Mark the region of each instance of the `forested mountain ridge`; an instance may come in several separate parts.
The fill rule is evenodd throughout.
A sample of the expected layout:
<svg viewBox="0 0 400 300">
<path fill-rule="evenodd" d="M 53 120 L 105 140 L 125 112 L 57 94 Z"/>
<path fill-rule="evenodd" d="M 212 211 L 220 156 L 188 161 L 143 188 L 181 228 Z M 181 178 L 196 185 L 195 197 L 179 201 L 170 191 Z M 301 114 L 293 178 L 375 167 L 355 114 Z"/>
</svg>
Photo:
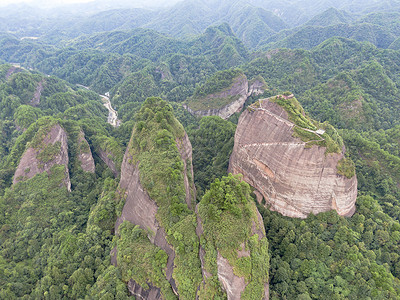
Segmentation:
<svg viewBox="0 0 400 300">
<path fill-rule="evenodd" d="M 308 3 L 301 1 L 207 1 L 186 1 L 162 10 L 146 9 L 116 10 L 72 17 L 66 12 L 57 24 L 52 19 L 17 22 L 25 13 L 21 10 L 12 22 L 2 22 L 1 40 L 0 58 L 8 63 L 0 66 L 0 299 L 131 299 L 135 298 L 232 299 L 239 294 L 243 300 L 268 298 L 273 299 L 398 299 L 400 294 L 400 196 L 399 53 L 396 49 L 398 2 L 354 1 L 323 1 Z M 320 160 L 329 159 L 330 151 L 339 153 L 345 144 L 345 159 L 351 163 L 331 168 L 339 178 L 358 176 L 357 199 L 352 217 L 342 217 L 335 209 L 298 219 L 285 217 L 271 210 L 268 200 L 253 193 L 254 187 L 261 189 L 245 177 L 235 177 L 226 173 L 235 143 L 235 132 L 245 132 L 249 138 L 267 136 L 272 139 L 271 130 L 251 130 L 237 124 L 238 120 L 273 96 L 281 94 L 288 96 L 292 92 L 297 99 L 292 112 L 296 120 L 316 122 L 307 125 L 314 138 L 317 124 L 326 131 L 312 149 L 324 152 Z M 225 120 L 217 116 L 195 117 L 182 106 L 189 101 L 201 106 L 208 95 L 221 95 L 246 78 L 248 90 L 260 89 L 247 98 L 242 108 Z M 149 197 L 151 204 L 143 223 L 130 209 L 136 195 L 133 186 Z M 108 93 L 123 122 L 120 127 L 114 127 L 106 123 L 107 113 L 98 94 Z M 285 140 L 271 143 L 288 143 L 297 138 L 288 130 Z M 267 173 L 271 166 L 262 166 L 260 160 L 252 163 Z M 340 137 L 328 145 L 326 135 Z M 275 49 L 279 43 L 296 49 Z M 268 191 L 264 197 L 272 197 L 274 191 Z M 71 32 L 66 25 L 76 24 Z M 147 28 L 136 28 L 144 22 Z"/>
</svg>

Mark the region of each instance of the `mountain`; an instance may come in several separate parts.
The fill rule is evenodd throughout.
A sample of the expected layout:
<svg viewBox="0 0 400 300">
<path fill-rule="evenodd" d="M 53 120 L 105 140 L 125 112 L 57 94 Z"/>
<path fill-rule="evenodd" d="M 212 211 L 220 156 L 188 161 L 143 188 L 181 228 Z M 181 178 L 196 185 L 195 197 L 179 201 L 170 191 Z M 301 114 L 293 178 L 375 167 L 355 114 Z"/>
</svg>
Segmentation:
<svg viewBox="0 0 400 300">
<path fill-rule="evenodd" d="M 267 1 L 189 0 L 166 7 L 147 7 L 143 1 L 116 1 L 114 8 L 108 0 L 58 8 L 19 6 L 1 9 L 0 56 L 0 143 L 0 299 L 249 299 L 398 299 L 400 294 L 400 118 L 400 53 L 397 49 L 399 7 L 397 1 L 303 0 Z M 187 105 L 205 114 L 219 114 L 224 117 L 191 115 Z"/>
<path fill-rule="evenodd" d="M 311 213 L 316 214 L 335 209 L 339 215 L 350 216 L 354 214 L 357 195 L 357 183 L 354 164 L 350 159 L 344 156 L 344 145 L 341 138 L 333 127 L 327 124 L 320 124 L 306 117 L 304 111 L 293 95 L 280 95 L 275 97 L 260 99 L 241 114 L 235 136 L 235 144 L 230 160 L 229 171 L 235 174 L 243 174 L 244 180 L 256 188 L 260 204 L 263 200 L 265 205 L 272 210 L 277 211 L 286 216 L 304 218 Z"/>
<path fill-rule="evenodd" d="M 339 24 L 344 23 L 350 23 L 354 17 L 345 11 L 340 11 L 332 7 L 322 13 L 315 16 L 310 20 L 303 25 L 306 26 L 327 26 Z"/>
</svg>

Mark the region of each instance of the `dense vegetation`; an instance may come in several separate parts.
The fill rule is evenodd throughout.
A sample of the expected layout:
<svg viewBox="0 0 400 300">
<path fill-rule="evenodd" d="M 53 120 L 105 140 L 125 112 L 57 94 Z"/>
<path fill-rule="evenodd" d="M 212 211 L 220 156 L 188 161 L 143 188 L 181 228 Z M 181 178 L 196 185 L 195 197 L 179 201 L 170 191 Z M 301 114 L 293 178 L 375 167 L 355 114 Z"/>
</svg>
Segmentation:
<svg viewBox="0 0 400 300">
<path fill-rule="evenodd" d="M 205 249 L 204 262 L 204 269 L 213 275 L 205 279 L 205 286 L 200 291 L 200 296 L 206 299 L 212 299 L 217 297 L 222 297 L 220 285 L 216 275 L 218 273 L 217 266 L 217 255 L 227 258 L 236 275 L 242 276 L 248 284 L 241 295 L 242 299 L 262 299 L 264 295 L 264 284 L 268 279 L 269 259 L 267 238 L 260 234 L 263 230 L 258 220 L 257 211 L 253 200 L 250 196 L 250 186 L 242 181 L 240 177 L 229 174 L 229 176 L 224 176 L 221 180 L 217 179 L 211 184 L 210 189 L 206 192 L 198 206 L 199 214 L 203 225 L 204 233 L 201 237 L 201 246 Z M 249 250 L 249 255 L 239 255 L 239 251 Z"/>
<path fill-rule="evenodd" d="M 194 299 L 202 279 L 199 245 L 206 249 L 206 269 L 214 275 L 199 291 L 204 298 L 224 297 L 215 269 L 216 250 L 226 256 L 237 272 L 251 282 L 243 297 L 258 298 L 262 284 L 269 277 L 271 299 L 396 299 L 400 297 L 400 122 L 400 43 L 399 6 L 397 2 L 353 1 L 337 0 L 329 10 L 324 2 L 250 0 L 246 2 L 184 1 L 166 10 L 123 9 L 71 17 L 63 13 L 56 22 L 49 13 L 28 8 L 4 8 L 0 13 L 0 59 L 8 63 L 0 66 L 0 260 L 0 299 L 131 299 L 126 283 L 132 278 L 143 286 L 158 286 L 166 299 L 176 297 L 165 277 L 166 253 L 149 241 L 147 230 L 124 221 L 115 237 L 114 225 L 124 206 L 124 197 L 118 187 L 122 159 L 127 148 L 139 163 L 141 183 L 160 208 L 157 217 L 167 233 L 167 239 L 176 252 L 174 277 L 183 299 Z M 298 100 L 275 100 L 289 112 L 290 118 L 301 128 L 326 130 L 324 145 L 334 152 L 346 147 L 346 156 L 338 167 L 338 174 L 350 177 L 357 173 L 359 195 L 355 215 L 350 218 L 339 217 L 334 211 L 300 220 L 287 218 L 260 207 L 268 240 L 251 235 L 249 223 L 255 215 L 255 208 L 248 185 L 226 173 L 239 112 L 226 121 L 216 117 L 194 118 L 180 105 L 189 99 L 198 100 L 227 88 L 240 76 L 265 79 L 266 97 L 292 91 Z M 65 189 L 65 167 L 54 166 L 50 171 L 12 185 L 12 180 L 20 159 L 29 145 L 42 149 L 38 158 L 48 164 L 61 145 L 43 146 L 41 136 L 53 124 L 59 124 L 67 133 L 71 193 Z M 175 143 L 188 132 L 193 148 L 194 179 L 199 207 L 204 229 L 202 239 L 196 235 L 196 213 L 186 205 L 182 163 Z M 106 123 L 107 112 L 98 95 L 107 92 L 123 123 L 117 129 Z M 93 153 L 96 173 L 84 172 L 78 159 L 80 152 Z M 299 129 L 296 133 L 306 141 L 315 139 L 316 134 Z M 118 267 L 110 264 L 110 253 L 115 246 L 121 250 L 117 252 Z M 243 242 L 250 257 L 240 258 L 234 255 Z M 245 105 L 257 106 L 257 97 L 252 97 Z M 83 134 L 89 145 L 78 141 Z M 103 161 L 111 160 L 112 170 Z"/>
</svg>

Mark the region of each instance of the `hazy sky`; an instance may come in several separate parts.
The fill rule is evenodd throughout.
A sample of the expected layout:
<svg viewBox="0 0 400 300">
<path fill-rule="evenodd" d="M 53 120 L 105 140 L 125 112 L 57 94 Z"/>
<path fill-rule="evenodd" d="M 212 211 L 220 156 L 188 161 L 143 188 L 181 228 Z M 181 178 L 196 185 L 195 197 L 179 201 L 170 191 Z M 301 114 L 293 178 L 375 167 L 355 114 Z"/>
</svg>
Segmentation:
<svg viewBox="0 0 400 300">
<path fill-rule="evenodd" d="M 21 3 L 40 4 L 48 6 L 52 6 L 66 4 L 75 3 L 79 3 L 90 2 L 94 0 L 0 0 L 0 6 L 3 6 L 11 4 Z"/>
<path fill-rule="evenodd" d="M 34 6 L 45 7 L 51 7 L 58 6 L 66 4 L 81 3 L 93 2 L 96 0 L 0 0 L 0 7 L 5 6 L 11 4 L 23 3 L 27 3 Z M 133 6 L 138 7 L 147 6 L 151 7 L 160 6 L 167 6 L 172 5 L 181 0 L 121 0 L 102 0 L 101 3 L 107 3 L 111 5 L 114 4 L 119 4 L 123 3 L 125 7 L 126 6 Z"/>
</svg>

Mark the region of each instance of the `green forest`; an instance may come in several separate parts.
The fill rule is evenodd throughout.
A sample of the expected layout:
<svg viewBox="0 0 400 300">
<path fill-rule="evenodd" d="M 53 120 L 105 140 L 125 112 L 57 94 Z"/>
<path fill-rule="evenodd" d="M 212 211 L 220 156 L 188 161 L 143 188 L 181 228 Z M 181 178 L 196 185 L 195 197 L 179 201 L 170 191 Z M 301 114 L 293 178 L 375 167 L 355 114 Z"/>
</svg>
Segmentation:
<svg viewBox="0 0 400 300">
<path fill-rule="evenodd" d="M 158 7 L 136 7 L 121 3 L 111 9 L 85 5 L 48 8 L 18 5 L 3 6 L 0 16 L 0 299 L 233 299 L 232 293 L 240 293 L 242 299 L 400 299 L 400 4 L 396 1 L 340 1 L 312 5 L 307 1 L 190 1 L 186 0 Z M 268 199 L 259 200 L 252 182 L 228 172 L 241 115 L 258 111 L 266 98 L 284 110 L 293 126 L 293 137 L 310 147 L 323 147 L 326 156 L 344 153 L 337 167 L 337 176 L 357 179 L 356 212 L 350 217 L 340 216 L 335 209 L 301 218 L 290 218 L 268 208 Z M 191 114 L 186 107 L 196 110 L 217 109 L 238 99 L 239 95 L 215 97 L 234 87 L 240 80 L 248 89 L 246 103 L 224 119 L 217 115 L 199 117 Z M 107 100 L 118 114 L 119 126 L 109 124 Z M 236 281 L 232 292 L 223 274 L 230 274 Z"/>
</svg>

